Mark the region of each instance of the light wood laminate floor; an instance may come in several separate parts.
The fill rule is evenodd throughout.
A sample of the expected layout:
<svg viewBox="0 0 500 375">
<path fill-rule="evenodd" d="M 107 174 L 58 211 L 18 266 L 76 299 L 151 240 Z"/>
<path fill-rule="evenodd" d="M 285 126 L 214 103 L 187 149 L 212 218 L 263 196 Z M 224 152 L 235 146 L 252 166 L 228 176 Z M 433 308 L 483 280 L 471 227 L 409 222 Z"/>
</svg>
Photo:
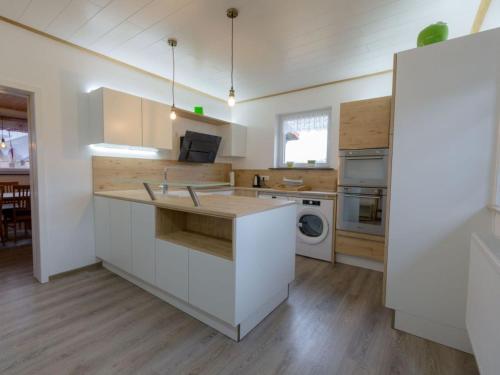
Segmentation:
<svg viewBox="0 0 500 375">
<path fill-rule="evenodd" d="M 297 257 L 296 279 L 291 290 L 290 298 L 269 316 L 240 343 L 236 343 L 137 287 L 102 268 L 64 277 L 41 286 L 32 279 L 29 249 L 0 252 L 0 374 L 34 374 L 38 375 L 83 374 L 327 374 L 447 374 L 478 374 L 474 358 L 470 355 L 391 329 L 392 313 L 380 305 L 382 280 L 380 273 L 344 265 L 333 266 L 323 262 Z"/>
</svg>

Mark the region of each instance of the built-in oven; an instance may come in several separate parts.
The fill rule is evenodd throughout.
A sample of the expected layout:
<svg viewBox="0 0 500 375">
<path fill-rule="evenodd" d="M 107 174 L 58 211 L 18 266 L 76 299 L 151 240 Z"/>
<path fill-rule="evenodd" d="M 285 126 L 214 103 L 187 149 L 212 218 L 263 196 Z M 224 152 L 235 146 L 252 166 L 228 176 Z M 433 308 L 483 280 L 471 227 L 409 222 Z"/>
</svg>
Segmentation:
<svg viewBox="0 0 500 375">
<path fill-rule="evenodd" d="M 387 190 L 383 188 L 349 187 L 339 187 L 337 193 L 337 228 L 341 230 L 378 235 L 385 235 L 385 220 L 386 198 Z"/>
<path fill-rule="evenodd" d="M 364 149 L 362 150 L 343 150 L 339 151 L 339 179 L 338 184 L 341 186 L 387 187 L 388 159 L 388 149 Z"/>
</svg>

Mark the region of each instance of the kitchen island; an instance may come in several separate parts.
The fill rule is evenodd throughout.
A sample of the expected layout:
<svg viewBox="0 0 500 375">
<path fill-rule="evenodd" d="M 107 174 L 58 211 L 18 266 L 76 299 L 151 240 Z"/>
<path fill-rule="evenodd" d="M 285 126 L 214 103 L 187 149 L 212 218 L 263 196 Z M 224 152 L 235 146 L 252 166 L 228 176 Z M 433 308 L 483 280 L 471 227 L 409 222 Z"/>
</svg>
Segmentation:
<svg viewBox="0 0 500 375">
<path fill-rule="evenodd" d="M 288 297 L 289 285 L 294 278 L 296 209 L 294 201 L 260 200 L 256 198 L 215 194 L 199 195 L 200 206 L 195 208 L 191 198 L 173 193 L 164 195 L 157 193 L 157 199 L 153 202 L 144 190 L 94 192 L 94 205 L 96 240 L 96 256 L 103 260 L 104 267 L 126 279 L 237 341 L 241 339 L 281 303 Z"/>
</svg>

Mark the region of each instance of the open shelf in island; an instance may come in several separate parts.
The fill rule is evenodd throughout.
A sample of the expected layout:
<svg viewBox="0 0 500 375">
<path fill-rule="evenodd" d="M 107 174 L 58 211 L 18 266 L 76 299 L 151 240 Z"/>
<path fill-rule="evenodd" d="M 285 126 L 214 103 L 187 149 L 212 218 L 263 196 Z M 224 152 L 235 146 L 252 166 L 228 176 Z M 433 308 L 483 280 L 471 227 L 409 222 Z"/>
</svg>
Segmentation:
<svg viewBox="0 0 500 375">
<path fill-rule="evenodd" d="M 161 208 L 156 208 L 156 238 L 170 242 L 232 261 L 233 259 L 233 223 L 232 219 L 228 219 Z"/>
</svg>

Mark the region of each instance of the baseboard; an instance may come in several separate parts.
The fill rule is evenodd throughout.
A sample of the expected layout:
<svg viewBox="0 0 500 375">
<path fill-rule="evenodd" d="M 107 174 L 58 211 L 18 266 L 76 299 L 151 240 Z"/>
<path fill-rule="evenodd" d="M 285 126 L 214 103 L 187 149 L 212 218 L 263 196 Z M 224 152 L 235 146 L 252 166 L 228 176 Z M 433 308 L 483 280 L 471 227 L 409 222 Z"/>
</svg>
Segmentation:
<svg viewBox="0 0 500 375">
<path fill-rule="evenodd" d="M 442 324 L 420 317 L 397 310 L 395 312 L 394 328 L 438 343 L 462 351 L 472 354 L 472 347 L 466 329 L 462 329 Z"/>
<path fill-rule="evenodd" d="M 56 274 L 49 276 L 49 281 L 51 281 L 79 273 L 81 272 L 94 270 L 98 269 L 102 267 L 102 261 L 100 261 L 86 266 L 71 270 Z"/>
<path fill-rule="evenodd" d="M 360 257 L 343 254 L 337 253 L 335 255 L 335 262 L 354 266 L 368 269 L 381 272 L 384 272 L 384 263 L 382 262 L 372 260 Z"/>
</svg>

